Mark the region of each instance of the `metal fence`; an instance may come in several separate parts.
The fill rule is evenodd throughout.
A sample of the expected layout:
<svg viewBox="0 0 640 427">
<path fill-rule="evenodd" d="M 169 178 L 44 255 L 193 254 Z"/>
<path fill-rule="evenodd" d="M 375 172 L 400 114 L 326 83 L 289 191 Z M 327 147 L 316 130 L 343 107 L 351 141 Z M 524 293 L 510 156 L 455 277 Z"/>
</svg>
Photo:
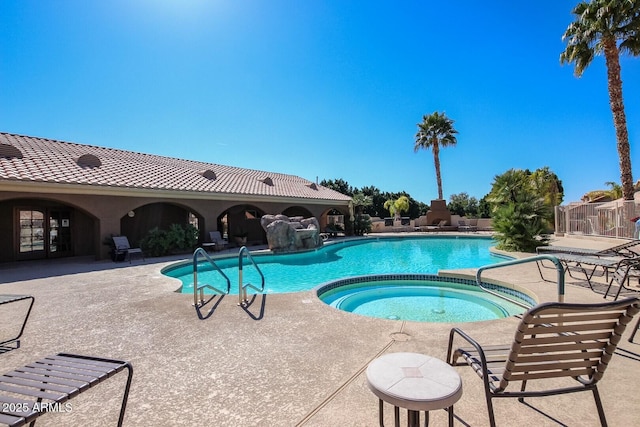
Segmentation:
<svg viewBox="0 0 640 427">
<path fill-rule="evenodd" d="M 561 233 L 573 235 L 586 235 L 603 236 L 619 238 L 634 238 L 635 224 L 631 219 L 640 216 L 640 204 L 636 201 L 626 201 L 618 200 L 604 203 L 579 203 L 562 206 L 557 206 L 555 210 L 555 225 L 556 233 Z"/>
</svg>

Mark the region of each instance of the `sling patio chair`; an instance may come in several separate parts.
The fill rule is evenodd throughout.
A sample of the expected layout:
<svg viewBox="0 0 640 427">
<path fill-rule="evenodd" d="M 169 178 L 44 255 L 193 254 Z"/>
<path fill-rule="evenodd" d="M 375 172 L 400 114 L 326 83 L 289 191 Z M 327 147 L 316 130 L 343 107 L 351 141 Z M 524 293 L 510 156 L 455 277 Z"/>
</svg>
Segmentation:
<svg viewBox="0 0 640 427">
<path fill-rule="evenodd" d="M 593 276 L 604 276 L 606 281 L 609 282 L 609 271 L 617 269 L 619 262 L 625 258 L 600 257 L 557 252 L 559 253 L 550 253 L 546 254 L 556 258 L 563 266 L 565 272 L 575 279 L 582 279 L 573 275 L 574 272 L 582 274 L 590 288 L 595 291 L 592 281 Z M 549 281 L 543 276 L 542 268 L 553 268 L 555 271 L 555 266 L 546 265 L 543 260 L 537 260 L 536 264 L 542 280 Z"/>
<path fill-rule="evenodd" d="M 228 245 L 228 241 L 222 237 L 220 231 L 210 231 L 209 236 L 210 242 L 206 242 L 201 245 L 206 251 L 208 248 L 212 248 L 216 251 L 220 251 L 224 249 Z"/>
<path fill-rule="evenodd" d="M 637 322 L 634 326 L 632 332 L 628 340 L 629 342 L 633 342 L 635 336 L 637 332 L 640 327 L 640 317 Z"/>
<path fill-rule="evenodd" d="M 539 397 L 586 391 L 593 393 L 601 425 L 606 426 L 605 412 L 596 385 L 601 380 L 625 329 L 640 308 L 640 301 L 637 297 L 624 300 L 592 304 L 557 303 L 553 302 L 540 304 L 524 313 L 518 326 L 512 343 L 500 346 L 482 346 L 475 340 L 458 328 L 453 328 L 450 333 L 447 361 L 451 366 L 469 365 L 483 381 L 490 426 L 496 425 L 492 402 L 494 398 L 517 398 L 523 403 L 525 397 Z M 472 347 L 454 348 L 454 342 L 458 336 L 468 342 Z M 534 387 L 526 390 L 528 383 L 534 383 Z M 461 356 L 465 362 L 457 362 Z M 521 383 L 518 388 L 513 382 Z"/>
<path fill-rule="evenodd" d="M 141 248 L 132 248 L 126 236 L 114 236 L 112 237 L 114 244 L 114 259 L 118 260 L 122 254 L 122 260 L 126 260 L 128 259 L 131 264 L 131 255 L 133 254 L 140 255 L 144 261 L 144 256 L 143 252 Z"/>
<path fill-rule="evenodd" d="M 632 291 L 634 290 L 629 288 L 624 284 L 628 284 L 631 276 L 640 272 L 640 256 L 635 258 L 626 258 L 619 261 L 614 272 L 604 295 L 605 299 L 608 295 L 610 290 L 614 283 L 618 285 L 618 289 L 613 300 L 617 300 L 622 290 L 625 289 Z M 635 289 L 636 292 L 639 289 Z"/>
<path fill-rule="evenodd" d="M 634 240 L 602 250 L 571 247 L 548 245 L 550 246 L 541 246 L 536 248 L 536 252 L 539 254 L 543 253 L 550 254 L 559 252 L 577 255 L 581 255 L 601 257 L 621 256 L 626 257 L 633 257 L 640 256 L 640 240 Z"/>
</svg>

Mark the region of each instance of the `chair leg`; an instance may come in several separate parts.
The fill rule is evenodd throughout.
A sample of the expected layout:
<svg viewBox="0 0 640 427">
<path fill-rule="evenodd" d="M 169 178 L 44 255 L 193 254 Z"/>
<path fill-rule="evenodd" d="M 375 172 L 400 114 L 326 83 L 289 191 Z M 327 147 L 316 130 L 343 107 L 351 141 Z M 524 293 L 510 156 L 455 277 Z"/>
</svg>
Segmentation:
<svg viewBox="0 0 640 427">
<path fill-rule="evenodd" d="M 628 340 L 629 342 L 633 342 L 633 340 L 638 329 L 639 327 L 640 329 L 640 316 L 638 320 L 636 323 L 632 333 L 629 339 Z"/>
<path fill-rule="evenodd" d="M 596 386 L 592 389 L 597 408 L 601 424 L 603 427 L 607 427 L 607 423 L 604 411 L 600 397 Z"/>
<path fill-rule="evenodd" d="M 523 380 L 522 382 L 520 391 L 523 392 L 524 392 L 526 387 L 527 381 L 528 380 Z M 518 397 L 518 401 L 521 403 L 524 403 L 524 397 Z"/>
<path fill-rule="evenodd" d="M 496 427 L 495 419 L 492 402 L 491 396 L 488 394 L 486 394 L 486 400 L 489 419 L 489 423 L 490 427 Z"/>
</svg>

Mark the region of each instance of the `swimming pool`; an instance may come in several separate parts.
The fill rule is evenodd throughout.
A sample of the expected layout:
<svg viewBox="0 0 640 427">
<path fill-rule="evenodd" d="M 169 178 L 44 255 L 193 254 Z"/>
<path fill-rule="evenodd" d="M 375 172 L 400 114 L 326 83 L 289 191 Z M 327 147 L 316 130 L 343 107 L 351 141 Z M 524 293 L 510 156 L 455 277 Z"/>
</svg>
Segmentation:
<svg viewBox="0 0 640 427">
<path fill-rule="evenodd" d="M 318 298 L 330 306 L 340 310 L 370 317 L 425 322 L 470 322 L 499 319 L 523 313 L 527 309 L 504 298 L 514 300 L 528 307 L 535 305 L 535 300 L 529 295 L 520 290 L 490 283 L 483 283 L 483 286 L 504 297 L 486 292 L 477 286 L 475 281 L 468 279 L 430 275 L 404 274 L 406 275 L 376 275 L 347 278 L 320 285 L 316 290 Z"/>
<path fill-rule="evenodd" d="M 498 262 L 505 259 L 490 253 L 489 248 L 495 243 L 491 238 L 483 237 L 432 236 L 422 237 L 405 237 L 382 237 L 346 240 L 328 244 L 316 250 L 302 253 L 274 255 L 270 254 L 251 254 L 265 276 L 265 293 L 284 293 L 305 291 L 310 290 L 322 283 L 347 277 L 376 274 L 436 273 L 440 270 L 467 268 L 474 268 Z M 193 293 L 193 268 L 191 262 L 184 262 L 164 268 L 162 274 L 179 279 L 182 283 L 181 293 Z M 229 258 L 215 259 L 216 263 L 232 281 L 231 294 L 237 294 L 238 262 L 237 255 Z M 221 284 L 221 276 L 204 262 L 199 269 L 198 277 L 199 283 Z M 243 283 L 260 283 L 260 279 L 255 269 L 245 266 Z"/>
</svg>

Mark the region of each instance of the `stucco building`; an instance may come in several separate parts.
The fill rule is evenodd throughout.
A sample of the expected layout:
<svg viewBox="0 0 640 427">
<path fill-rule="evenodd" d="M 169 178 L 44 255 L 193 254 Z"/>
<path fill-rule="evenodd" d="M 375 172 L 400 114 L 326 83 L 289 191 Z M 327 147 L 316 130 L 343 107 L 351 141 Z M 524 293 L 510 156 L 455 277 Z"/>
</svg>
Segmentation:
<svg viewBox="0 0 640 427">
<path fill-rule="evenodd" d="M 197 227 L 202 241 L 209 231 L 218 230 L 231 236 L 237 231 L 247 232 L 249 242 L 265 242 L 265 235 L 258 221 L 263 214 L 284 214 L 290 216 L 315 216 L 323 227 L 329 214 L 348 215 L 350 197 L 296 176 L 174 158 L 0 132 L 0 262 L 28 259 L 94 255 L 98 259 L 107 257 L 110 249 L 106 244 L 112 235 L 126 235 L 134 246 L 155 226 L 165 230 L 172 224 L 192 224 Z"/>
</svg>

